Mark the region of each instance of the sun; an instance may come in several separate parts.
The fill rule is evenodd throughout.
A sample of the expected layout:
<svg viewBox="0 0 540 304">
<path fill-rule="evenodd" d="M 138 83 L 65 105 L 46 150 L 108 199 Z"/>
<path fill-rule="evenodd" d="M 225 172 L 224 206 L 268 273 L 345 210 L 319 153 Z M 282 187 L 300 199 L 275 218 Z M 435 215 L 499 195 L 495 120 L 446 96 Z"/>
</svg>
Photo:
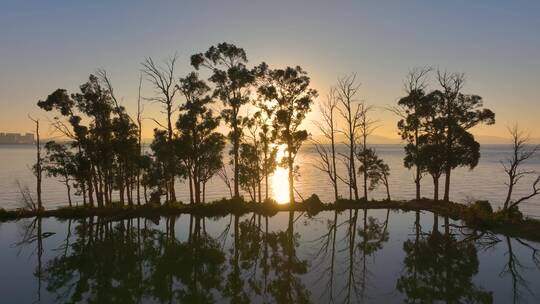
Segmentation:
<svg viewBox="0 0 540 304">
<path fill-rule="evenodd" d="M 272 195 L 274 200 L 279 204 L 285 204 L 289 203 L 288 174 L 288 169 L 278 166 L 274 172 L 271 179 L 272 187 Z M 285 155 L 285 146 L 281 144 L 278 148 L 276 159 L 279 163 Z"/>
</svg>

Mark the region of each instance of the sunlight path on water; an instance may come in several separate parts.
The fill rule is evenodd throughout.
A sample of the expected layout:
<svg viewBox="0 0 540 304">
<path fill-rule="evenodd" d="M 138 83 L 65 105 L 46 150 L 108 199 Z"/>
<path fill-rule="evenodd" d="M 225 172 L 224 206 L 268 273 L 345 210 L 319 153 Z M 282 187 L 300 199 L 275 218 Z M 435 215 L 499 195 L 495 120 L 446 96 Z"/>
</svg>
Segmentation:
<svg viewBox="0 0 540 304">
<path fill-rule="evenodd" d="M 271 178 L 272 194 L 273 199 L 280 204 L 285 204 L 289 202 L 288 181 L 288 169 L 278 166 L 274 172 Z M 285 155 L 285 146 L 282 145 L 278 147 L 276 158 L 278 163 L 279 164 Z"/>
</svg>

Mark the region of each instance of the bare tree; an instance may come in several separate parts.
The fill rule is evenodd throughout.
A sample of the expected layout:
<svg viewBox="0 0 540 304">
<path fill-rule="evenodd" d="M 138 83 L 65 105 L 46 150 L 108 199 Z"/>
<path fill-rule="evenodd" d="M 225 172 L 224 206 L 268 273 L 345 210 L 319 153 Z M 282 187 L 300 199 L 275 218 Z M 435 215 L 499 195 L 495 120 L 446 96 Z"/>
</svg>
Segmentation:
<svg viewBox="0 0 540 304">
<path fill-rule="evenodd" d="M 336 91 L 336 97 L 341 105 L 338 109 L 340 115 L 344 118 L 346 125 L 345 130 L 340 131 L 346 136 L 347 140 L 346 145 L 348 146 L 349 152 L 347 156 L 349 177 L 349 198 L 352 198 L 353 192 L 356 201 L 359 197 L 356 176 L 355 156 L 356 146 L 356 139 L 362 114 L 361 111 L 361 104 L 359 100 L 357 100 L 357 94 L 361 84 L 356 82 L 356 74 L 352 74 L 352 75 L 340 78 L 338 81 Z"/>
<path fill-rule="evenodd" d="M 142 115 L 144 108 L 141 102 L 142 75 L 140 75 L 139 80 L 138 92 L 137 109 L 137 115 L 136 117 L 138 129 L 138 154 L 137 177 L 137 204 L 141 206 L 141 202 L 140 187 L 141 183 L 140 179 L 141 175 L 140 161 L 143 153 L 142 148 Z"/>
<path fill-rule="evenodd" d="M 168 170 L 173 170 L 174 166 L 174 155 L 173 132 L 172 115 L 177 109 L 175 108 L 174 101 L 175 96 L 178 91 L 178 87 L 176 83 L 175 71 L 175 67 L 178 56 L 176 54 L 164 62 L 164 66 L 161 66 L 155 63 L 151 57 L 147 57 L 142 64 L 142 72 L 146 77 L 156 90 L 156 96 L 148 99 L 154 102 L 159 103 L 163 106 L 167 121 L 165 126 L 156 120 L 152 120 L 165 129 L 166 129 L 170 152 L 170 157 L 168 166 Z M 168 188 L 169 196 L 171 201 L 176 201 L 176 197 L 174 188 L 175 172 L 169 172 L 167 177 L 168 179 Z"/>
<path fill-rule="evenodd" d="M 40 135 L 39 130 L 40 126 L 39 123 L 39 119 L 35 119 L 28 115 L 29 119 L 34 122 L 35 126 L 36 139 L 35 143 L 36 147 L 36 162 L 33 168 L 34 175 L 36 176 L 36 184 L 37 206 L 38 210 L 43 210 L 42 201 L 42 161 L 41 152 Z"/>
<path fill-rule="evenodd" d="M 506 183 L 508 187 L 507 196 L 502 209 L 506 211 L 531 198 L 539 194 L 540 194 L 540 174 L 532 170 L 526 170 L 522 168 L 523 164 L 529 159 L 534 156 L 536 152 L 540 149 L 540 145 L 538 145 L 528 148 L 529 136 L 522 131 L 517 124 L 507 128 L 512 138 L 512 155 L 506 160 L 501 162 L 508 177 L 508 182 Z M 515 185 L 524 177 L 530 176 L 532 175 L 537 175 L 537 176 L 532 185 L 532 189 L 531 193 L 520 198 L 512 202 L 512 195 Z"/>
<path fill-rule="evenodd" d="M 330 151 L 325 144 L 315 141 L 315 147 L 319 155 L 319 161 L 315 166 L 320 170 L 327 173 L 333 185 L 335 201 L 337 201 L 339 197 L 337 183 L 338 179 L 337 174 L 336 161 L 335 138 L 336 130 L 335 113 L 338 105 L 338 101 L 336 97 L 336 90 L 332 87 L 327 96 L 326 101 L 319 104 L 319 108 L 322 116 L 322 122 L 314 121 L 315 126 L 323 133 L 324 138 L 330 142 Z"/>
<path fill-rule="evenodd" d="M 32 197 L 31 192 L 27 185 L 22 185 L 18 179 L 16 182 L 15 182 L 18 188 L 20 197 L 19 197 L 22 208 L 33 211 L 36 211 L 37 209 L 36 203 L 34 201 Z"/>
<path fill-rule="evenodd" d="M 218 170 L 217 174 L 221 180 L 222 180 L 229 191 L 230 197 L 231 198 L 233 198 L 233 191 L 231 183 L 231 180 L 228 175 L 227 165 L 225 164 L 223 164 L 221 168 Z"/>
</svg>

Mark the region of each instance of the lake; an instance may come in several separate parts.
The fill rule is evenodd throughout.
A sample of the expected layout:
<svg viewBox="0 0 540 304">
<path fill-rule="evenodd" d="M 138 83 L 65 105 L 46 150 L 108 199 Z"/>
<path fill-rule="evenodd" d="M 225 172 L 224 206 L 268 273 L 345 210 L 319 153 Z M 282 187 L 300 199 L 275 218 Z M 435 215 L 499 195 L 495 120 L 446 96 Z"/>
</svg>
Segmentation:
<svg viewBox="0 0 540 304">
<path fill-rule="evenodd" d="M 71 303 L 76 302 L 109 303 L 402 303 L 406 300 L 410 303 L 442 302 L 451 303 L 538 303 L 540 294 L 540 244 L 503 236 L 471 230 L 460 223 L 426 212 L 406 212 L 381 209 L 377 210 L 326 211 L 313 216 L 298 212 L 282 212 L 270 217 L 251 214 L 213 218 L 195 217 L 187 214 L 174 217 L 141 218 L 114 220 L 95 217 L 79 220 L 59 220 L 52 218 L 28 219 L 0 224 L 0 292 L 3 303 Z"/>
<path fill-rule="evenodd" d="M 509 145 L 483 145 L 481 149 L 481 157 L 479 165 L 472 171 L 466 168 L 460 168 L 452 172 L 451 191 L 451 200 L 464 203 L 476 200 L 489 200 L 495 209 L 501 205 L 505 198 L 506 192 L 506 177 L 500 162 L 509 156 L 511 151 Z M 20 207 L 20 196 L 16 181 L 33 188 L 35 182 L 30 169 L 35 159 L 35 152 L 32 146 L 0 146 L 0 208 L 11 209 Z M 306 199 L 313 193 L 318 194 L 323 201 L 328 202 L 333 201 L 333 191 L 326 175 L 318 170 L 313 166 L 317 160 L 318 156 L 313 146 L 305 145 L 297 157 L 297 162 L 300 166 L 299 175 L 295 185 L 299 194 Z M 393 199 L 414 199 L 415 192 L 413 177 L 413 172 L 403 167 L 403 147 L 399 145 L 374 145 L 377 152 L 391 168 L 390 189 Z M 52 178 L 45 178 L 43 186 L 43 200 L 46 208 L 52 208 L 67 205 L 67 198 L 64 185 Z M 281 168 L 272 177 L 269 185 L 273 197 L 279 201 L 288 200 L 287 171 Z M 219 199 L 228 196 L 229 192 L 222 180 L 216 177 L 207 184 L 206 196 L 208 201 Z M 540 217 L 540 195 L 520 207 L 525 214 L 534 217 Z M 189 201 L 188 186 L 180 181 L 176 185 L 177 198 L 185 202 Z M 515 188 L 514 197 L 528 194 L 531 186 L 531 180 L 523 179 L 521 183 Z M 423 178 L 422 196 L 432 197 L 432 180 L 427 176 Z M 527 163 L 526 169 L 540 171 L 540 154 Z M 384 190 L 381 186 L 369 194 L 370 198 L 381 199 L 386 197 Z M 340 194 L 348 198 L 348 191 L 344 183 L 340 183 Z M 345 168 L 342 163 L 338 162 L 340 172 L 345 174 Z M 338 152 L 345 152 L 346 148 L 342 145 L 338 145 Z M 74 199 L 80 203 L 82 198 Z"/>
</svg>

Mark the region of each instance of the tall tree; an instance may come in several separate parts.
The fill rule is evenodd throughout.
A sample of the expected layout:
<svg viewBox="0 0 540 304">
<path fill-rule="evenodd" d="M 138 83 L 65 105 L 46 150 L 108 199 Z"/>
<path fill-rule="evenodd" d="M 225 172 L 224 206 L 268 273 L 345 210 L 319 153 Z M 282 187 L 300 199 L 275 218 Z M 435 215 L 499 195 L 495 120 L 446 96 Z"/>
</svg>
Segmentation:
<svg viewBox="0 0 540 304">
<path fill-rule="evenodd" d="M 289 190 L 289 195 L 290 203 L 294 205 L 294 177 L 296 170 L 294 162 L 298 152 L 302 144 L 308 137 L 308 131 L 301 129 L 301 124 L 310 110 L 314 99 L 317 97 L 317 91 L 310 87 L 310 79 L 307 74 L 300 66 L 294 68 L 290 67 L 282 69 L 267 69 L 264 73 L 264 83 L 258 88 L 258 92 L 268 100 L 270 107 L 275 115 L 273 122 L 273 127 L 277 135 L 277 143 L 286 145 L 286 154 L 283 159 L 281 165 L 288 168 Z"/>
<path fill-rule="evenodd" d="M 323 135 L 326 141 L 330 141 L 330 151 L 328 151 L 325 143 L 315 141 L 315 147 L 319 155 L 319 161 L 316 167 L 323 172 L 327 173 L 332 183 L 335 201 L 339 200 L 338 187 L 338 177 L 336 163 L 336 153 L 335 144 L 337 127 L 335 113 L 337 109 L 338 103 L 336 96 L 336 92 L 335 88 L 331 88 L 327 96 L 325 101 L 319 104 L 319 108 L 322 117 L 322 121 L 314 121 L 315 125 Z"/>
<path fill-rule="evenodd" d="M 461 92 L 463 88 L 465 79 L 463 74 L 442 72 L 438 70 L 437 75 L 437 79 L 441 87 L 442 117 L 444 122 L 445 134 L 445 185 L 444 200 L 449 201 L 451 170 L 462 165 L 470 166 L 471 164 L 469 156 L 477 154 L 479 158 L 479 145 L 474 139 L 474 137 L 468 130 L 481 123 L 490 124 L 495 124 L 495 115 L 491 110 L 483 108 L 483 101 L 481 96 L 464 94 Z"/>
<path fill-rule="evenodd" d="M 77 158 L 80 166 L 79 170 L 80 174 L 79 182 L 83 197 L 83 204 L 86 205 L 88 200 L 88 204 L 93 207 L 94 205 L 94 192 L 93 177 L 91 167 L 91 162 L 88 153 L 86 149 L 89 145 L 89 141 L 88 136 L 89 132 L 89 128 L 81 124 L 82 120 L 81 114 L 77 112 L 77 108 L 74 101 L 65 89 L 57 89 L 44 100 L 38 101 L 37 106 L 48 112 L 55 110 L 59 112 L 61 116 L 55 116 L 52 121 L 52 125 L 55 130 L 72 141 L 72 146 L 77 149 Z"/>
<path fill-rule="evenodd" d="M 271 121 L 273 118 L 271 111 L 264 105 L 259 105 L 261 110 L 255 113 L 252 121 L 257 127 L 255 131 L 252 135 L 253 138 L 258 138 L 257 142 L 260 144 L 260 153 L 263 156 L 259 156 L 261 164 L 260 165 L 261 177 L 265 182 L 265 200 L 269 200 L 269 177 L 275 170 L 277 165 L 276 161 L 277 151 L 277 147 L 273 145 L 276 135 L 271 125 Z M 261 201 L 260 196 L 259 199 Z"/>
<path fill-rule="evenodd" d="M 190 73 L 186 77 L 181 79 L 178 86 L 180 91 L 184 96 L 186 100 L 185 104 L 180 107 L 180 114 L 176 126 L 179 132 L 179 140 L 183 148 L 181 148 L 184 153 L 183 158 L 189 171 L 188 174 L 193 184 L 194 196 L 195 203 L 202 203 L 202 186 L 213 174 L 209 175 L 214 170 L 208 170 L 211 166 L 220 168 L 221 158 L 222 160 L 221 151 L 225 145 L 223 136 L 214 130 L 219 126 L 220 122 L 219 117 L 214 116 L 213 112 L 209 107 L 213 103 L 213 99 L 207 94 L 210 90 L 204 81 L 200 80 L 196 73 Z"/>
<path fill-rule="evenodd" d="M 144 108 L 141 101 L 142 75 L 139 78 L 138 94 L 137 105 L 137 112 L 136 119 L 138 130 L 137 138 L 138 150 L 138 156 L 137 175 L 136 180 L 137 178 L 137 205 L 141 205 L 141 197 L 140 192 L 141 180 L 141 169 L 143 152 L 142 139 L 142 119 L 143 121 L 142 115 Z"/>
<path fill-rule="evenodd" d="M 36 138 L 35 142 L 36 148 L 36 162 L 33 168 L 33 172 L 36 177 L 36 184 L 37 206 L 38 210 L 40 211 L 43 209 L 42 202 L 42 174 L 43 170 L 42 165 L 41 146 L 40 139 L 40 126 L 39 119 L 35 119 L 29 116 L 29 119 L 33 121 L 35 125 L 35 130 Z"/>
<path fill-rule="evenodd" d="M 352 75 L 338 79 L 336 90 L 337 98 L 342 107 L 337 108 L 344 121 L 345 119 L 346 127 L 342 131 L 345 135 L 347 139 L 348 153 L 345 157 L 348 164 L 348 171 L 349 199 L 352 199 L 352 195 L 354 194 L 354 199 L 358 201 L 359 197 L 356 173 L 355 156 L 358 133 L 362 113 L 361 108 L 362 104 L 357 96 L 361 84 L 356 82 L 356 74 L 352 74 Z"/>
<path fill-rule="evenodd" d="M 146 58 L 142 65 L 142 73 L 146 76 L 148 80 L 156 90 L 156 96 L 149 99 L 163 106 L 166 117 L 166 126 L 153 119 L 156 123 L 167 131 L 167 146 L 169 150 L 169 159 L 167 164 L 165 173 L 168 181 L 167 185 L 169 196 L 171 201 L 176 201 L 174 168 L 175 164 L 174 151 L 175 146 L 173 142 L 174 132 L 172 117 L 177 108 L 174 103 L 178 88 L 176 84 L 176 77 L 175 72 L 177 56 L 175 55 L 165 61 L 163 67 L 155 63 L 151 57 Z"/>
<path fill-rule="evenodd" d="M 425 90 L 427 86 L 426 82 L 426 78 L 431 69 L 427 67 L 411 69 L 404 82 L 404 88 L 407 95 L 399 99 L 398 106 L 390 109 L 400 117 L 397 125 L 402 139 L 406 141 L 405 151 L 406 155 L 404 161 L 405 168 L 410 168 L 415 167 L 414 181 L 416 186 L 415 193 L 415 197 L 418 201 L 421 196 L 421 181 L 424 169 L 421 165 L 419 139 L 422 134 L 422 126 L 424 113 L 426 109 L 425 94 Z"/>
<path fill-rule="evenodd" d="M 239 169 L 238 165 L 239 161 L 240 144 L 242 135 L 240 108 L 250 100 L 250 90 L 255 80 L 254 73 L 246 67 L 247 59 L 246 53 L 243 49 L 228 43 L 220 43 L 215 46 L 211 46 L 205 53 L 199 53 L 191 56 L 191 65 L 198 70 L 201 66 L 209 69 L 212 73 L 209 79 L 215 85 L 214 92 L 214 97 L 218 97 L 222 102 L 224 106 L 221 115 L 231 129 L 229 136 L 232 143 L 232 147 L 234 178 L 234 196 L 239 198 Z"/>
</svg>

